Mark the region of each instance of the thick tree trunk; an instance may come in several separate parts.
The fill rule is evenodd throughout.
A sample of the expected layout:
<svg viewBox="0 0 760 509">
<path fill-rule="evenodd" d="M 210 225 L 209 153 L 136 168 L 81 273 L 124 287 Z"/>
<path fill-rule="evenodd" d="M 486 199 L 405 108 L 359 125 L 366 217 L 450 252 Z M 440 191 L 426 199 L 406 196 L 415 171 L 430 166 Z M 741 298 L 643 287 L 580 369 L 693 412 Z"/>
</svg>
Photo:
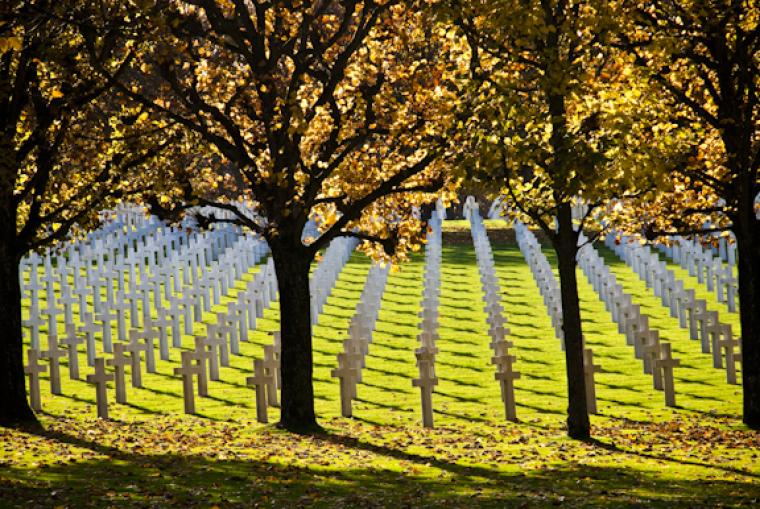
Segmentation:
<svg viewBox="0 0 760 509">
<path fill-rule="evenodd" d="M 760 222 L 753 217 L 747 217 L 734 222 L 734 231 L 737 240 L 738 262 L 738 274 L 741 334 L 743 399 L 743 419 L 745 424 L 754 429 L 760 429 Z"/>
<path fill-rule="evenodd" d="M 563 325 L 568 392 L 568 413 L 567 424 L 569 437 L 577 439 L 586 439 L 590 437 L 590 425 L 587 407 L 584 371 L 582 331 L 576 272 L 577 236 L 573 230 L 570 204 L 564 204 L 559 207 L 557 218 L 559 226 L 554 245 L 558 260 L 563 317 Z"/>
<path fill-rule="evenodd" d="M 0 330 L 0 425 L 13 425 L 36 422 L 36 418 L 29 405 L 27 400 L 23 367 L 23 349 L 21 319 L 21 294 L 18 277 L 20 259 L 15 248 L 15 212 L 4 209 L 0 211 L 0 322 L 3 326 Z"/>
<path fill-rule="evenodd" d="M 303 246 L 286 244 L 271 245 L 278 280 L 281 326 L 281 375 L 282 380 L 281 393 L 281 415 L 280 426 L 291 431 L 300 432 L 311 432 L 319 429 L 316 419 L 314 409 L 312 337 L 310 310 L 309 274 L 311 257 Z"/>
</svg>

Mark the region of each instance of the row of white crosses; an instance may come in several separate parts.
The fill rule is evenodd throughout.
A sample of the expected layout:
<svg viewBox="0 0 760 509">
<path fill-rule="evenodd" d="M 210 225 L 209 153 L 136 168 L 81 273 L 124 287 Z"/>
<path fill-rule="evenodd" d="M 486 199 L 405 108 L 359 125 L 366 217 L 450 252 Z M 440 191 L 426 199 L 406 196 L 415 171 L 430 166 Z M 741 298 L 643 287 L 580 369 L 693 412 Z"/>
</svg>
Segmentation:
<svg viewBox="0 0 760 509">
<path fill-rule="evenodd" d="M 312 325 L 316 325 L 320 314 L 337 281 L 339 275 L 358 244 L 358 239 L 351 237 L 338 237 L 332 241 L 326 250 L 319 264 L 313 273 L 310 280 L 311 312 Z"/>
<path fill-rule="evenodd" d="M 72 270 L 75 283 L 83 271 L 82 279 L 93 279 L 88 295 L 100 295 L 104 290 L 107 298 L 99 303 L 100 309 L 94 316 L 103 317 L 100 324 L 95 324 L 89 311 L 90 301 L 85 299 L 79 310 L 86 322 L 80 329 L 75 328 L 71 311 L 66 309 L 67 302 L 62 297 L 64 325 L 67 333 L 63 341 L 68 347 L 70 379 L 80 379 L 77 348 L 83 341 L 78 332 L 85 333 L 88 363 L 96 368 L 94 383 L 106 382 L 107 374 L 98 374 L 99 366 L 112 365 L 115 371 L 117 402 L 126 402 L 123 370 L 125 365 L 131 365 L 132 386 L 141 386 L 141 355 L 144 351 L 147 372 L 155 372 L 154 340 L 158 338 L 161 359 L 169 360 L 168 332 L 171 328 L 174 348 L 181 346 L 180 318 L 184 318 L 185 334 L 192 333 L 193 323 L 201 320 L 201 315 L 228 293 L 234 284 L 266 252 L 266 245 L 257 239 L 226 227 L 200 233 L 171 230 L 166 234 L 159 228 L 141 228 L 140 235 L 132 235 L 129 227 L 146 223 L 144 212 L 137 214 L 131 209 L 110 215 L 114 220 L 103 228 L 106 233 L 93 233 L 84 241 L 57 258 L 58 277 L 48 278 L 47 302 L 53 304 L 58 299 L 57 288 L 65 298 L 68 283 L 67 271 Z M 33 372 L 40 372 L 36 362 L 40 357 L 49 359 L 51 392 L 60 395 L 59 357 L 66 354 L 58 345 L 56 320 L 50 320 L 47 348 L 40 356 L 32 334 L 29 362 L 31 399 L 39 401 L 38 383 L 32 381 Z M 262 297 L 245 300 L 246 296 L 262 292 L 261 288 L 250 288 L 238 296 L 241 307 L 245 304 L 249 309 L 246 326 L 255 327 L 255 313 L 261 313 L 268 304 L 268 295 L 277 291 L 271 262 L 261 272 L 269 278 L 266 283 L 267 293 Z M 118 254 L 123 250 L 130 256 L 134 255 L 147 262 L 148 270 L 138 269 L 142 276 L 139 286 L 133 272 L 127 278 L 123 278 L 124 258 Z M 123 301 L 126 293 L 135 290 L 145 292 L 137 298 L 143 303 L 142 324 L 133 325 L 137 308 Z M 99 362 L 95 342 L 97 332 L 102 339 L 100 351 L 113 354 L 113 358 Z M 101 274 L 116 273 L 114 279 L 101 286 L 90 274 Z M 30 272 L 30 297 L 34 303 L 36 271 L 33 267 Z M 118 320 L 117 344 L 112 341 L 112 320 Z M 98 401 L 99 416 L 107 416 L 107 403 Z M 94 250 L 88 242 L 99 242 L 104 239 L 113 239 Z M 158 320 L 144 310 L 157 309 Z M 93 298 L 92 311 L 97 312 L 98 300 Z M 47 276 L 53 263 L 45 262 Z M 162 306 L 165 299 L 171 303 L 167 309 Z M 126 239 L 111 235 L 119 231 Z M 176 291 L 182 291 L 183 297 L 176 297 Z M 105 393 L 98 388 L 98 397 Z M 244 324 L 238 319 L 240 331 Z M 122 312 L 113 314 L 114 308 Z M 130 327 L 125 326 L 129 317 Z"/>
<path fill-rule="evenodd" d="M 415 349 L 416 364 L 419 372 L 418 378 L 412 379 L 412 386 L 420 388 L 421 400 L 421 409 L 423 426 L 430 428 L 434 427 L 432 396 L 435 387 L 438 383 L 435 371 L 435 357 L 439 351 L 436 345 L 439 335 L 439 310 L 441 278 L 442 243 L 442 221 L 445 216 L 445 211 L 439 200 L 436 210 L 428 221 L 428 232 L 426 238 L 421 311 L 417 314 L 420 319 L 418 326 L 420 330 L 418 334 L 419 347 Z"/>
<path fill-rule="evenodd" d="M 182 353 L 182 368 L 175 368 L 175 374 L 183 376 L 183 390 L 186 413 L 195 413 L 193 377 L 197 377 L 199 396 L 207 396 L 207 380 L 220 380 L 219 367 L 229 366 L 229 355 L 240 355 L 240 340 L 247 340 L 248 330 L 255 328 L 257 319 L 276 297 L 277 285 L 273 262 L 271 257 L 244 290 L 239 292 L 235 301 L 229 303 L 226 311 L 216 312 L 216 323 L 207 324 L 206 336 L 195 339 L 195 351 Z M 246 378 L 246 383 L 255 388 L 257 420 L 263 423 L 268 422 L 268 406 L 279 407 L 277 391 L 281 385 L 280 366 L 280 333 L 275 331 L 273 344 L 264 346 L 264 357 L 253 361 L 254 376 Z M 345 264 L 355 244 L 339 239 L 331 244 L 314 273 L 332 274 L 337 266 L 337 273 L 332 277 L 315 278 L 318 284 L 330 285 L 329 289 L 319 287 L 312 301 L 320 295 L 329 295 L 341 269 Z"/>
<path fill-rule="evenodd" d="M 198 396 L 208 396 L 208 382 L 221 380 L 220 367 L 228 367 L 230 363 L 230 355 L 241 355 L 240 342 L 248 340 L 248 332 L 256 328 L 257 319 L 262 317 L 264 312 L 277 297 L 277 283 L 272 259 L 270 257 L 244 289 L 238 292 L 234 300 L 228 303 L 227 310 L 215 313 L 215 323 L 206 324 L 206 334 L 195 338 L 195 350 L 182 352 L 182 366 L 174 370 L 175 374 L 183 376 L 183 395 L 185 406 L 185 412 L 191 414 L 195 413 L 193 377 L 197 378 Z"/>
<path fill-rule="evenodd" d="M 542 251 L 541 246 L 533 232 L 521 221 L 515 219 L 514 228 L 518 245 L 531 270 L 532 274 L 542 296 L 553 325 L 556 337 L 560 340 L 560 344 L 563 352 L 565 348 L 564 341 L 564 332 L 562 328 L 562 306 L 559 286 L 546 256 Z M 594 363 L 593 349 L 586 347 L 584 338 L 584 373 L 586 392 L 587 411 L 597 414 L 597 405 L 595 385 L 595 374 L 601 370 L 601 366 Z"/>
<path fill-rule="evenodd" d="M 491 245 L 484 224 L 477 206 L 466 207 L 466 215 L 469 219 L 483 294 L 484 306 L 489 327 L 490 345 L 494 353 L 491 361 L 496 367 L 495 380 L 499 382 L 501 390 L 501 397 L 504 404 L 506 419 L 513 422 L 517 420 L 514 388 L 514 381 L 520 378 L 520 373 L 514 370 L 515 355 L 510 355 L 509 348 L 513 346 L 512 342 L 505 340 L 510 331 L 506 326 L 507 321 L 504 315 L 504 309 L 501 303 L 501 296 L 499 280 L 496 274 L 495 265 Z M 475 203 L 471 196 L 467 200 Z"/>
<path fill-rule="evenodd" d="M 673 358 L 670 343 L 660 342 L 659 331 L 650 327 L 648 316 L 641 313 L 640 305 L 634 303 L 631 295 L 625 292 L 601 257 L 591 244 L 587 243 L 587 239 L 581 233 L 579 241 L 582 245 L 577 256 L 578 264 L 612 316 L 612 320 L 618 325 L 618 331 L 626 336 L 627 343 L 633 346 L 635 358 L 643 360 L 643 373 L 652 375 L 654 388 L 664 391 L 666 406 L 675 406 L 675 395 L 673 369 L 680 364 L 680 360 Z"/>
<path fill-rule="evenodd" d="M 741 361 L 741 353 L 737 351 L 741 341 L 734 336 L 730 324 L 720 322 L 718 312 L 707 309 L 706 300 L 695 298 L 694 289 L 685 289 L 683 281 L 676 278 L 672 270 L 667 269 L 667 264 L 647 245 L 643 245 L 636 238 L 632 238 L 612 232 L 607 236 L 606 243 L 639 277 L 661 300 L 663 306 L 669 309 L 671 317 L 678 318 L 680 328 L 688 329 L 691 340 L 700 340 L 702 353 L 712 354 L 714 368 L 723 368 L 725 363 L 727 383 L 738 384 L 736 364 Z"/>
<path fill-rule="evenodd" d="M 53 266 L 52 250 L 45 255 L 43 281 L 46 285 L 46 308 L 39 312 L 38 257 L 29 257 L 29 283 L 26 287 L 30 301 L 29 317 L 24 323 L 29 333 L 31 347 L 39 349 L 39 327 L 43 322 L 41 314 L 47 315 L 48 337 L 57 337 L 59 319 L 62 315 L 67 341 L 75 341 L 79 333 L 86 335 L 88 365 L 93 365 L 96 354 L 95 334 L 101 335 L 103 352 L 112 353 L 114 321 L 119 341 L 128 340 L 127 316 L 130 328 L 146 332 L 153 324 L 153 315 L 157 313 L 158 319 L 170 322 L 175 347 L 181 336 L 178 325 L 178 306 L 175 295 L 185 285 L 200 286 L 220 272 L 219 261 L 211 262 L 214 252 L 230 247 L 240 237 L 239 233 L 227 227 L 209 232 L 188 234 L 173 228 L 153 228 L 148 234 L 144 227 L 137 237 L 128 231 L 123 236 L 139 240 L 135 242 L 114 239 L 115 248 L 110 244 L 73 244 L 57 256 Z M 245 261 L 261 254 L 254 249 L 258 243 L 265 250 L 263 243 L 249 236 L 247 246 L 240 246 L 247 255 L 239 259 L 236 268 Z M 185 331 L 192 330 L 185 311 Z M 195 301 L 195 315 L 200 314 L 201 303 Z M 94 242 L 109 242 L 110 236 L 97 238 Z M 171 316 L 164 306 L 165 300 L 170 302 Z M 214 300 L 218 302 L 219 292 L 214 291 Z M 205 308 L 209 308 L 208 297 L 203 302 Z M 69 277 L 73 277 L 73 288 Z M 223 294 L 226 289 L 222 281 Z"/>
<path fill-rule="evenodd" d="M 694 240 L 690 240 L 680 237 L 670 237 L 670 244 L 660 243 L 656 245 L 658 249 L 675 263 L 687 270 L 690 276 L 697 277 L 699 283 L 706 285 L 708 291 L 714 292 L 719 302 L 725 303 L 731 313 L 737 311 L 736 301 L 737 287 L 738 282 L 734 275 L 734 269 L 736 265 L 736 251 L 735 244 L 728 244 L 724 237 L 720 238 L 717 256 L 713 249 L 703 247 L 702 243 Z M 729 262 L 724 265 L 723 260 Z"/>
<path fill-rule="evenodd" d="M 229 307 L 230 312 L 217 314 L 217 324 L 207 325 L 207 336 L 195 337 L 195 350 L 181 352 L 181 367 L 173 369 L 175 374 L 183 377 L 183 395 L 185 412 L 191 414 L 195 413 L 195 403 L 193 381 L 196 376 L 199 396 L 208 396 L 208 381 L 220 381 L 219 366 L 229 366 L 229 354 L 239 354 L 239 340 L 247 340 L 249 328 L 253 329 L 256 325 L 256 318 L 260 318 L 276 296 L 276 281 L 271 258 L 244 290 L 240 291 Z M 108 417 L 105 383 L 115 380 L 116 402 L 126 403 L 125 365 L 131 367 L 132 387 L 141 387 L 141 366 L 140 353 L 145 350 L 146 358 L 146 371 L 155 372 L 154 352 L 152 344 L 141 345 L 133 340 L 127 345 L 119 343 L 114 346 L 114 356 L 106 362 L 115 368 L 113 375 L 106 373 L 101 366 L 103 358 L 96 358 L 96 373 L 88 376 L 88 381 L 97 384 L 98 415 L 103 418 Z"/>
<path fill-rule="evenodd" d="M 555 335 L 560 341 L 563 352 L 564 350 L 564 335 L 562 326 L 563 321 L 561 295 L 559 285 L 546 256 L 542 251 L 541 246 L 536 237 L 525 224 L 518 220 L 514 220 L 514 228 L 518 245 L 532 273 L 534 279 L 538 287 L 554 329 Z"/>
<path fill-rule="evenodd" d="M 337 355 L 338 367 L 331 371 L 331 376 L 340 380 L 341 415 L 345 417 L 352 417 L 352 401 L 357 398 L 357 384 L 362 381 L 362 370 L 365 366 L 366 358 L 369 352 L 369 345 L 372 341 L 372 336 L 377 320 L 391 264 L 381 264 L 373 263 L 368 273 L 366 281 L 354 314 L 349 322 L 348 336 L 343 342 L 343 351 Z"/>
<path fill-rule="evenodd" d="M 264 346 L 264 358 L 253 360 L 253 376 L 246 378 L 246 384 L 254 387 L 256 396 L 256 417 L 258 421 L 264 423 L 268 422 L 268 408 L 279 406 L 277 392 L 281 384 L 280 365 L 280 332 L 274 332 L 274 344 Z M 345 242 L 352 239 L 339 238 L 333 241 L 317 267 L 312 280 L 317 286 L 312 286 L 312 303 L 322 298 L 322 305 L 318 306 L 312 305 L 312 313 L 320 313 L 325 299 L 330 295 L 341 271 L 356 246 L 356 242 Z M 387 276 L 387 267 L 383 269 L 372 267 L 362 300 L 357 307 L 357 316 L 362 316 L 355 322 L 366 328 L 366 332 L 361 332 L 353 327 L 354 319 L 350 330 L 351 338 L 360 338 L 359 333 L 369 338 L 363 342 L 371 341 L 371 332 L 374 327 Z M 218 324 L 208 326 L 209 333 L 206 341 L 211 351 L 217 345 L 219 350 L 212 353 L 209 367 L 213 372 L 216 354 L 220 355 L 217 363 L 225 365 L 226 343 L 224 335 L 220 334 L 220 330 L 227 330 L 230 335 L 230 350 L 234 355 L 237 341 L 234 324 L 242 327 L 242 322 L 232 313 L 220 313 Z M 346 381 L 349 385 L 353 382 L 353 392 L 346 391 L 352 398 L 356 397 L 355 380 L 351 380 L 351 375 L 355 370 L 352 365 L 351 372 L 333 374 L 347 377 Z M 192 399 L 192 383 L 185 380 L 184 388 L 191 393 L 185 400 Z M 196 369 L 189 367 L 185 376 L 202 376 Z M 343 402 L 343 393 L 344 382 L 341 378 L 341 393 Z M 245 302 L 248 297 L 244 295 L 238 302 Z M 188 358 L 188 362 L 193 361 L 200 362 L 195 358 Z M 347 367 L 347 364 L 341 364 L 338 368 Z M 220 327 L 219 323 L 226 324 L 224 328 Z M 365 345 L 363 351 L 366 355 L 367 349 Z M 262 272 L 266 272 L 270 264 Z M 320 285 L 330 286 L 326 288 Z"/>
<path fill-rule="evenodd" d="M 101 290 L 103 275 L 107 272 L 113 284 L 113 276 L 105 269 L 109 266 L 102 262 L 107 256 L 110 262 L 112 257 L 105 249 L 105 242 L 114 242 L 118 232 L 113 230 L 113 224 L 102 229 L 107 233 L 99 234 L 91 234 L 84 241 L 68 244 L 61 250 L 49 250 L 42 258 L 35 253 L 22 260 L 19 278 L 21 283 L 22 295 L 30 301 L 29 319 L 24 323 L 30 335 L 30 342 L 33 348 L 39 348 L 39 328 L 47 322 L 49 331 L 56 331 L 59 314 L 64 313 L 64 324 L 72 327 L 75 323 L 73 312 L 76 307 L 78 322 L 83 322 L 86 314 L 91 315 L 100 312 L 102 305 L 101 292 L 95 292 L 91 280 L 96 279 Z M 128 220 L 129 228 L 124 236 L 135 239 L 143 239 L 156 231 L 156 224 L 144 224 L 136 225 L 134 220 Z M 113 222 L 121 225 L 122 234 L 130 213 L 125 213 L 125 218 Z M 41 290 L 45 290 L 46 308 L 41 309 L 40 301 Z M 106 299 L 111 301 L 113 297 L 112 291 L 106 291 Z M 39 270 L 42 263 L 43 273 L 40 281 Z M 47 320 L 42 320 L 42 314 L 47 315 Z M 73 277 L 73 292 L 70 281 Z M 25 276 L 28 271 L 28 283 Z M 61 293 L 59 298 L 55 292 Z M 123 242 L 119 247 L 124 248 Z"/>
</svg>

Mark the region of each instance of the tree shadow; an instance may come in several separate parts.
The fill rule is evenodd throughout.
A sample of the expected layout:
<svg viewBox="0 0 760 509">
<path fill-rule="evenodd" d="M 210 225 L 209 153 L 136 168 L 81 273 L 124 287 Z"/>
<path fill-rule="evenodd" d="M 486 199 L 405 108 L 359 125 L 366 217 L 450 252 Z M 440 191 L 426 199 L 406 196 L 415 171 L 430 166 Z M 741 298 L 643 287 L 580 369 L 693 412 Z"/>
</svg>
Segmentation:
<svg viewBox="0 0 760 509">
<path fill-rule="evenodd" d="M 613 443 L 609 443 L 592 438 L 585 441 L 590 444 L 612 452 L 621 453 L 665 462 L 682 464 L 715 469 L 734 474 L 760 479 L 760 474 L 746 470 L 720 464 L 707 463 L 681 458 L 674 458 L 661 454 L 651 453 L 620 448 Z"/>
<path fill-rule="evenodd" d="M 360 386 L 365 386 L 383 390 L 395 393 L 413 394 L 415 392 L 413 388 L 399 387 L 392 387 L 373 383 L 365 381 L 360 382 Z"/>
<path fill-rule="evenodd" d="M 366 439 L 326 432 L 313 435 L 302 461 L 287 462 L 280 459 L 241 458 L 227 459 L 224 449 L 210 455 L 194 454 L 151 454 L 127 451 L 69 434 L 45 430 L 40 436 L 91 451 L 102 457 L 69 464 L 62 462 L 43 469 L 0 469 L 0 498 L 4 507 L 90 506 L 95 507 L 207 507 L 214 505 L 233 507 L 409 507 L 413 508 L 442 507 L 550 507 L 562 505 L 570 507 L 673 508 L 751 505 L 760 494 L 760 485 L 751 481 L 723 479 L 694 479 L 676 480 L 652 472 L 615 465 L 571 464 L 559 467 L 551 464 L 536 468 L 521 468 L 523 458 L 518 454 L 503 457 L 500 466 L 489 467 L 476 464 L 460 464 L 428 449 L 421 453 L 374 443 Z M 654 454 L 634 453 L 601 441 L 589 440 L 583 447 L 628 455 L 633 454 L 656 460 L 718 469 L 745 476 L 758 477 L 742 470 L 685 460 L 675 460 Z M 355 461 L 345 466 L 335 465 L 334 450 L 377 460 L 358 466 Z M 390 460 L 406 466 L 402 471 L 390 467 Z M 422 435 L 445 434 L 445 430 L 424 431 Z"/>
</svg>

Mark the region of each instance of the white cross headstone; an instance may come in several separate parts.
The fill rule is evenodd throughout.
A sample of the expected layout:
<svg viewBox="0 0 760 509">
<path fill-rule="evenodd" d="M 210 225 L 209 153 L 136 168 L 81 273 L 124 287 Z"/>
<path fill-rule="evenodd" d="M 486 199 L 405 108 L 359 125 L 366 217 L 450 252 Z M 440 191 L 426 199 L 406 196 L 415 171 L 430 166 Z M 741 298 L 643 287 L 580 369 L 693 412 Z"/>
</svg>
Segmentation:
<svg viewBox="0 0 760 509">
<path fill-rule="evenodd" d="M 727 383 L 732 384 L 737 384 L 736 369 L 736 365 L 737 355 L 735 351 L 735 348 L 740 345 L 740 341 L 732 336 L 730 325 L 727 325 L 722 338 L 717 345 L 719 349 L 725 352 L 726 373 L 727 377 Z"/>
<path fill-rule="evenodd" d="M 207 363 L 211 363 L 214 354 L 210 351 L 206 349 L 206 344 L 203 338 L 197 337 L 195 339 L 195 349 L 193 352 L 198 365 L 200 368 L 198 376 L 198 395 L 202 397 L 208 396 L 208 379 L 209 379 L 207 367 Z"/>
<path fill-rule="evenodd" d="M 76 327 L 72 324 L 66 324 L 66 335 L 63 340 L 63 344 L 67 345 L 68 349 L 68 358 L 69 376 L 71 380 L 78 380 L 80 377 L 79 368 L 78 345 L 84 343 L 84 339 L 77 334 Z"/>
<path fill-rule="evenodd" d="M 597 406 L 595 386 L 595 373 L 600 372 L 602 367 L 598 364 L 594 364 L 593 350 L 587 347 L 584 351 L 584 374 L 586 390 L 587 409 L 589 413 L 597 414 Z"/>
<path fill-rule="evenodd" d="M 266 387 L 270 385 L 272 376 L 265 374 L 265 370 L 263 365 L 263 361 L 257 359 L 253 361 L 254 371 L 254 377 L 246 377 L 246 384 L 255 387 L 257 421 L 263 423 L 268 423 L 268 418 L 267 411 L 268 409 L 266 393 Z"/>
<path fill-rule="evenodd" d="M 200 366 L 193 363 L 194 359 L 193 352 L 184 350 L 181 354 L 181 362 L 182 364 L 180 368 L 174 368 L 174 375 L 182 375 L 183 384 L 184 411 L 188 414 L 195 414 L 195 408 L 193 382 L 193 376 L 200 374 Z"/>
<path fill-rule="evenodd" d="M 30 347 L 38 351 L 40 348 L 40 339 L 39 335 L 40 327 L 46 323 L 41 317 L 38 307 L 33 304 L 29 309 L 29 317 L 27 320 L 23 320 L 23 326 L 29 329 L 30 335 Z"/>
<path fill-rule="evenodd" d="M 159 355 L 161 360 L 167 361 L 171 360 L 168 335 L 168 330 L 172 323 L 171 319 L 166 310 L 167 309 L 159 309 L 158 318 L 151 320 L 151 326 L 157 330 L 159 345 Z"/>
<path fill-rule="evenodd" d="M 127 345 L 120 343 L 114 344 L 113 358 L 107 360 L 107 365 L 114 367 L 114 377 L 116 397 L 117 403 L 125 404 L 127 402 L 125 376 L 125 366 L 132 363 L 131 355 L 128 355 Z"/>
<path fill-rule="evenodd" d="M 680 365 L 680 360 L 672 358 L 671 351 L 671 345 L 668 343 L 664 343 L 660 344 L 661 352 L 660 358 L 654 361 L 654 370 L 658 370 L 662 377 L 665 396 L 666 405 L 671 407 L 675 406 L 675 396 L 674 385 L 673 368 Z"/>
<path fill-rule="evenodd" d="M 431 375 L 433 371 L 433 366 L 431 361 L 425 357 L 423 353 L 419 351 L 415 353 L 419 369 L 419 378 L 412 381 L 414 387 L 419 387 L 421 392 L 421 402 L 423 421 L 423 426 L 430 428 L 434 427 L 433 426 L 432 393 L 434 386 L 438 384 L 438 379 Z"/>
<path fill-rule="evenodd" d="M 101 330 L 101 327 L 95 323 L 91 313 L 87 312 L 82 317 L 84 324 L 79 328 L 80 332 L 84 333 L 86 338 L 86 349 L 88 365 L 94 366 L 94 361 L 97 355 L 95 339 L 95 334 Z"/>
<path fill-rule="evenodd" d="M 208 358 L 208 376 L 209 380 L 214 381 L 220 380 L 219 367 L 218 342 L 217 338 L 210 336 L 199 338 L 205 347 L 207 347 L 210 355 Z"/>
<path fill-rule="evenodd" d="M 643 362 L 644 374 L 652 374 L 653 361 L 660 357 L 659 330 L 649 330 L 647 331 L 641 331 L 640 340 Z M 655 384 L 655 389 L 663 389 L 659 383 L 662 379 L 659 377 L 654 377 Z"/>
<path fill-rule="evenodd" d="M 105 358 L 99 357 L 94 360 L 95 373 L 87 375 L 87 382 L 96 385 L 96 392 L 97 414 L 100 419 L 108 419 L 107 383 L 108 382 L 114 380 L 114 375 L 106 372 L 105 365 Z"/>
<path fill-rule="evenodd" d="M 60 358 L 66 355 L 66 351 L 60 348 L 59 347 L 57 335 L 48 335 L 48 349 L 42 352 L 42 358 L 49 360 L 50 368 L 49 367 L 51 393 L 57 395 L 62 394 L 61 388 L 60 371 Z"/>
<path fill-rule="evenodd" d="M 117 314 L 103 306 L 103 310 L 95 315 L 95 319 L 101 322 L 102 326 L 102 339 L 103 351 L 107 353 L 112 353 L 113 349 L 112 338 L 112 321 L 117 320 L 118 316 Z"/>
<path fill-rule="evenodd" d="M 704 330 L 707 337 L 707 342 L 710 347 L 710 351 L 712 352 L 713 362 L 713 366 L 716 368 L 723 368 L 721 351 L 718 345 L 721 338 L 726 332 L 726 327 L 728 328 L 728 332 L 730 335 L 730 325 L 718 322 L 716 317 L 714 322 L 706 326 Z"/>
<path fill-rule="evenodd" d="M 155 340 L 159 338 L 160 335 L 152 319 L 147 319 L 144 324 L 144 330 L 140 333 L 136 331 L 130 331 L 130 337 L 133 332 L 137 333 L 139 338 L 144 340 L 146 347 L 145 351 L 146 355 L 146 371 L 149 373 L 156 373 L 155 350 Z"/>
<path fill-rule="evenodd" d="M 29 381 L 30 407 L 35 411 L 41 411 L 40 379 L 39 381 L 40 372 L 41 373 L 47 372 L 47 366 L 39 363 L 39 353 L 37 349 L 31 348 L 27 350 L 28 363 L 24 368 L 24 373 L 28 375 Z"/>
<path fill-rule="evenodd" d="M 503 355 L 492 358 L 492 363 L 497 366 L 498 371 L 495 375 L 495 380 L 499 381 L 501 385 L 501 391 L 503 400 L 505 407 L 505 411 L 506 419 L 513 422 L 517 422 L 516 409 L 516 405 L 514 391 L 514 381 L 522 376 L 520 373 L 513 370 L 513 364 L 516 360 L 516 357 L 512 355 Z"/>
<path fill-rule="evenodd" d="M 279 407 L 279 404 L 277 395 L 280 366 L 280 362 L 274 345 L 263 345 L 264 357 L 262 364 L 265 370 L 265 373 L 271 376 L 271 381 L 267 388 L 268 402 L 271 407 Z"/>
<path fill-rule="evenodd" d="M 357 377 L 356 369 L 352 367 L 345 353 L 341 353 L 337 354 L 339 367 L 330 371 L 333 378 L 340 378 L 341 415 L 344 417 L 352 417 L 352 406 L 351 401 L 352 393 L 352 389 Z"/>
<path fill-rule="evenodd" d="M 223 320 L 213 326 L 208 324 L 207 329 L 210 335 L 216 342 L 219 355 L 219 362 L 221 366 L 229 367 L 229 346 L 227 341 L 227 337 L 230 331 L 230 327 Z"/>
<path fill-rule="evenodd" d="M 130 341 L 127 345 L 127 351 L 129 351 L 131 355 L 131 382 L 133 387 L 142 387 L 141 376 L 142 371 L 141 368 L 141 352 L 147 351 L 147 345 L 140 342 L 139 331 L 132 330 L 130 333 Z"/>
</svg>

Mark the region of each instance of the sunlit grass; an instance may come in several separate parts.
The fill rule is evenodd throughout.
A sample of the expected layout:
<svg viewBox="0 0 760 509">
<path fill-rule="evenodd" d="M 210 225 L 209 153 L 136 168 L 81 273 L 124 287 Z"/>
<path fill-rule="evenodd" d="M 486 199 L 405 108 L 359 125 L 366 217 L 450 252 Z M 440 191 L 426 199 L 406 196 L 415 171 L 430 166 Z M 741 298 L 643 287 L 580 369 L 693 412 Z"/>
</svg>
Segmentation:
<svg viewBox="0 0 760 509">
<path fill-rule="evenodd" d="M 180 357 L 174 350 L 171 362 L 158 362 L 158 374 L 143 374 L 144 389 L 128 388 L 129 405 L 110 404 L 111 422 L 95 420 L 95 390 L 89 384 L 69 381 L 62 366 L 64 396 L 50 396 L 46 377 L 42 379 L 45 434 L 0 430 L 0 506 L 20 507 L 81 506 L 187 507 L 234 506 L 289 507 L 483 507 L 526 506 L 691 507 L 750 504 L 760 496 L 757 435 L 741 427 L 741 387 L 726 385 L 724 372 L 711 367 L 711 362 L 631 270 L 604 249 L 603 254 L 625 288 L 641 304 L 683 363 L 676 371 L 677 409 L 665 408 L 663 393 L 655 390 L 601 302 L 579 272 L 585 335 L 603 371 L 597 375 L 598 416 L 592 416 L 593 432 L 600 441 L 587 443 L 565 439 L 563 427 L 566 407 L 564 357 L 529 269 L 515 245 L 494 245 L 494 255 L 521 380 L 516 381 L 518 423 L 506 423 L 494 373 L 475 256 L 471 245 L 443 246 L 439 353 L 435 369 L 440 382 L 433 396 L 436 430 L 422 429 L 418 392 L 410 382 L 417 374 L 414 357 L 424 261 L 418 256 L 390 275 L 352 419 L 340 418 L 338 382 L 330 376 L 370 265 L 363 255 L 354 255 L 342 273 L 314 332 L 316 410 L 327 434 L 311 437 L 294 436 L 255 422 L 253 389 L 244 385 L 254 357 L 259 357 L 278 325 L 278 303 L 274 303 L 227 368 L 222 368 L 220 382 L 210 382 L 210 398 L 196 398 L 197 416 L 182 415 L 182 383 L 172 372 Z M 80 360 L 83 374 L 90 371 L 83 353 Z M 270 421 L 277 421 L 277 409 L 271 408 Z M 544 248 L 551 262 L 556 262 L 551 249 Z M 193 338 L 185 337 L 182 344 L 189 349 Z"/>
</svg>

